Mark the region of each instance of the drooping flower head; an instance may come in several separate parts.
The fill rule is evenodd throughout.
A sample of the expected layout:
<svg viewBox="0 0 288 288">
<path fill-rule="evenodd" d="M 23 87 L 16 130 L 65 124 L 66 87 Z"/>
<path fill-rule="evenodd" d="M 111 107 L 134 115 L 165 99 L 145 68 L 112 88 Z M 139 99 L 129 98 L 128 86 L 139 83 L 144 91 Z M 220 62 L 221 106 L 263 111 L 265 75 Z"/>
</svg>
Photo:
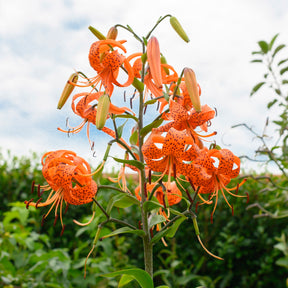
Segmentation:
<svg viewBox="0 0 288 288">
<path fill-rule="evenodd" d="M 55 224 L 58 217 L 58 208 L 60 211 L 60 217 L 62 228 L 61 234 L 63 233 L 65 225 L 63 223 L 62 217 L 63 201 L 67 208 L 69 204 L 74 205 L 81 205 L 91 202 L 97 191 L 97 185 L 90 175 L 91 171 L 89 164 L 82 158 L 78 156 L 74 152 L 66 150 L 58 150 L 45 153 L 43 156 L 41 161 L 43 166 L 42 173 L 48 184 L 43 186 L 38 185 L 38 196 L 39 198 L 37 202 L 33 202 L 33 199 L 24 202 L 28 206 L 40 207 L 51 206 L 48 212 L 43 216 L 43 220 L 47 217 L 55 206 Z M 43 203 L 42 201 L 42 194 L 48 192 L 50 193 Z M 40 189 L 43 192 L 40 194 Z"/>
<path fill-rule="evenodd" d="M 188 174 L 195 187 L 198 188 L 199 186 L 199 195 L 203 202 L 204 203 L 211 204 L 213 199 L 215 198 L 215 202 L 213 210 L 211 214 L 211 223 L 213 220 L 213 215 L 216 209 L 217 204 L 220 191 L 229 207 L 231 208 L 233 214 L 233 206 L 229 202 L 225 194 L 225 192 L 233 196 L 238 197 L 247 197 L 248 201 L 248 195 L 237 195 L 231 192 L 234 190 L 238 191 L 239 187 L 246 182 L 246 178 L 239 184 L 235 187 L 231 188 L 225 187 L 230 183 L 231 179 L 235 178 L 239 175 L 240 169 L 240 159 L 234 155 L 231 151 L 227 149 L 223 149 L 219 150 L 215 149 L 208 150 L 207 148 L 204 148 L 199 155 L 193 162 L 190 166 L 186 164 L 186 171 L 189 171 Z M 204 200 L 201 195 L 204 194 L 209 194 L 208 200 Z"/>
<path fill-rule="evenodd" d="M 105 89 L 107 94 L 112 95 L 114 88 L 113 84 L 122 87 L 126 87 L 132 84 L 134 77 L 134 73 L 132 68 L 129 62 L 124 55 L 120 54 L 118 50 L 114 50 L 114 48 L 119 48 L 126 53 L 126 48 L 122 44 L 127 41 L 118 41 L 111 39 L 95 41 L 91 46 L 89 54 L 89 61 L 92 68 L 97 72 L 97 76 L 91 79 L 87 85 L 88 87 L 92 84 L 99 84 L 100 80 Z M 123 63 L 123 68 L 125 68 L 128 75 L 128 79 L 124 84 L 120 84 L 117 80 L 119 69 Z"/>
</svg>

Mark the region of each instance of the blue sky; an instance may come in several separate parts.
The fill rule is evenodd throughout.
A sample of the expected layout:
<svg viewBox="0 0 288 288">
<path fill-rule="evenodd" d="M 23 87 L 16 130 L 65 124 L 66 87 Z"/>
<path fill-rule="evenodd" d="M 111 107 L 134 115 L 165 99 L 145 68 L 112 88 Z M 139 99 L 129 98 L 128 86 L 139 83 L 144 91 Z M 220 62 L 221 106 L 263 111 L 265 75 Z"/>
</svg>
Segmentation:
<svg viewBox="0 0 288 288">
<path fill-rule="evenodd" d="M 217 108 L 218 116 L 213 122 L 212 130 L 218 131 L 217 140 L 221 146 L 231 149 L 236 155 L 254 155 L 253 151 L 258 147 L 257 142 L 243 129 L 230 129 L 232 125 L 245 122 L 261 131 L 268 113 L 265 108 L 270 93 L 264 90 L 255 97 L 249 98 L 250 90 L 261 78 L 263 71 L 259 66 L 251 64 L 251 51 L 257 49 L 257 40 L 270 40 L 276 33 L 280 33 L 279 40 L 283 42 L 288 38 L 288 6 L 285 0 L 252 0 L 233 1 L 229 0 L 183 1 L 168 0 L 164 1 L 149 0 L 142 2 L 133 0 L 113 1 L 70 0 L 65 1 L 33 0 L 0 0 L 0 144 L 2 151 L 9 149 L 16 155 L 28 155 L 30 151 L 42 152 L 59 149 L 72 149 L 92 163 L 100 163 L 105 145 L 109 138 L 91 128 L 91 137 L 97 143 L 95 147 L 96 157 L 92 156 L 86 136 L 86 131 L 70 138 L 58 131 L 57 127 L 65 128 L 66 118 L 76 125 L 82 121 L 70 111 L 70 102 L 60 111 L 55 108 L 67 78 L 75 70 L 80 70 L 90 76 L 95 75 L 87 60 L 89 47 L 96 40 L 87 28 L 90 24 L 106 34 L 110 27 L 118 23 L 124 25 L 129 24 L 140 35 L 146 35 L 160 15 L 171 14 L 178 18 L 187 32 L 191 40 L 188 45 L 180 39 L 171 28 L 168 21 L 164 21 L 154 34 L 159 40 L 161 49 L 170 64 L 180 73 L 183 67 L 190 67 L 194 69 L 202 89 L 201 103 Z M 136 41 L 125 31 L 120 30 L 118 39 L 129 39 L 126 45 L 129 54 L 140 50 Z M 122 96 L 111 100 L 119 105 L 124 106 Z M 115 147 L 114 152 L 121 156 L 119 149 Z M 110 167 L 114 165 L 110 160 Z"/>
</svg>

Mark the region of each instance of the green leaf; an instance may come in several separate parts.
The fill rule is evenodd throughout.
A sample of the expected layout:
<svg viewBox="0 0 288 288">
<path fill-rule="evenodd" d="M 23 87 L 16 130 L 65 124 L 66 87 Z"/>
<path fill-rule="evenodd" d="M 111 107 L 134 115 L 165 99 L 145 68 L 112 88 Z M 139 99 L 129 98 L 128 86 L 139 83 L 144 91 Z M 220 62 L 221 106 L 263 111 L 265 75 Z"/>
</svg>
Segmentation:
<svg viewBox="0 0 288 288">
<path fill-rule="evenodd" d="M 114 115 L 115 120 L 117 118 L 127 118 L 128 119 L 129 118 L 135 120 L 137 123 L 138 121 L 137 117 L 133 116 L 135 115 L 127 114 L 123 114 L 119 115 Z"/>
<path fill-rule="evenodd" d="M 156 128 L 160 126 L 164 120 L 162 119 L 156 119 L 158 120 L 154 120 L 153 122 L 142 128 L 140 132 L 141 136 L 145 137 L 153 128 Z"/>
<path fill-rule="evenodd" d="M 117 128 L 117 133 L 119 138 L 123 137 L 122 136 L 123 131 L 124 127 L 128 120 L 128 118 L 123 124 L 118 127 Z"/>
<path fill-rule="evenodd" d="M 161 207 L 162 208 L 164 208 L 164 206 L 157 202 L 150 200 L 149 200 L 145 202 L 143 206 L 144 211 L 147 212 L 148 212 Z"/>
<path fill-rule="evenodd" d="M 258 44 L 260 47 L 262 51 L 262 52 L 266 54 L 268 52 L 269 48 L 268 43 L 264 41 L 259 41 Z"/>
<path fill-rule="evenodd" d="M 169 232 L 170 227 L 168 227 L 168 228 L 159 232 L 155 235 L 154 236 L 151 240 L 151 241 L 152 244 L 156 243 Z"/>
<path fill-rule="evenodd" d="M 138 140 L 138 130 L 135 130 L 132 134 L 129 139 L 129 141 L 131 144 L 132 145 L 136 145 Z"/>
<path fill-rule="evenodd" d="M 254 51 L 253 50 L 252 55 L 255 55 L 258 54 L 256 55 L 261 54 L 262 56 L 263 52 L 261 51 Z"/>
<path fill-rule="evenodd" d="M 279 33 L 275 35 L 270 42 L 268 46 L 269 52 L 271 50 L 276 39 L 278 37 Z"/>
<path fill-rule="evenodd" d="M 158 101 L 156 99 L 152 99 L 147 101 L 143 104 L 146 105 L 150 105 L 155 103 L 156 102 Z"/>
<path fill-rule="evenodd" d="M 267 104 L 267 108 L 270 109 L 277 101 L 277 99 L 275 99 Z"/>
<path fill-rule="evenodd" d="M 259 59 L 256 59 L 249 62 L 253 63 L 262 63 L 263 61 Z"/>
<path fill-rule="evenodd" d="M 122 276 L 119 282 L 118 287 L 120 287 L 120 288 L 126 285 L 135 279 L 134 277 L 130 275 L 125 274 L 123 275 Z"/>
<path fill-rule="evenodd" d="M 286 72 L 288 71 L 288 67 L 286 67 L 280 70 L 280 75 L 282 75 Z"/>
<path fill-rule="evenodd" d="M 166 221 L 166 218 L 164 216 L 155 214 L 155 215 L 152 216 L 149 222 L 149 229 L 156 225 L 160 223 L 162 223 Z"/>
<path fill-rule="evenodd" d="M 288 80 L 284 79 L 283 81 L 282 79 L 282 84 L 288 84 Z"/>
<path fill-rule="evenodd" d="M 283 49 L 286 45 L 282 44 L 278 46 L 277 46 L 272 55 L 273 58 L 279 51 Z"/>
<path fill-rule="evenodd" d="M 120 208 L 126 208 L 131 206 L 134 204 L 138 204 L 139 206 L 139 201 L 134 197 L 128 194 L 118 194 L 110 198 L 110 199 L 107 206 L 106 211 L 108 215 L 109 215 L 111 211 L 114 206 Z"/>
<path fill-rule="evenodd" d="M 140 93 L 143 92 L 144 88 L 144 85 L 141 81 L 134 77 L 134 79 L 132 83 L 132 84 Z"/>
<path fill-rule="evenodd" d="M 104 239 L 115 236 L 117 235 L 126 233 L 135 234 L 141 237 L 145 235 L 145 232 L 142 230 L 135 230 L 129 227 L 122 227 L 118 229 L 117 229 L 114 231 L 106 235 L 101 237 L 103 239 Z"/>
<path fill-rule="evenodd" d="M 139 169 L 144 169 L 145 165 L 141 162 L 136 160 L 127 160 L 114 157 L 112 157 L 115 161 L 121 163 L 128 164 L 135 167 Z"/>
<path fill-rule="evenodd" d="M 250 95 L 251 96 L 257 92 L 266 82 L 261 82 L 257 84 L 253 87 L 251 92 Z"/>
<path fill-rule="evenodd" d="M 287 58 L 285 59 L 284 59 L 280 61 L 279 61 L 277 65 L 279 66 L 284 63 L 288 61 L 288 58 Z"/>
<path fill-rule="evenodd" d="M 155 288 L 169 288 L 169 287 L 165 285 L 160 285 L 162 286 L 158 286 Z"/>
<path fill-rule="evenodd" d="M 183 221 L 187 220 L 187 217 L 184 216 L 180 218 L 175 221 L 169 229 L 168 234 L 167 232 L 166 237 L 170 238 L 174 237 L 174 236 L 176 233 L 179 227 Z"/>
<path fill-rule="evenodd" d="M 283 258 L 285 257 L 278 259 L 276 262 L 277 265 L 282 266 L 286 268 L 288 268 L 288 257 Z"/>
<path fill-rule="evenodd" d="M 153 280 L 147 272 L 141 269 L 135 268 L 131 269 L 127 269 L 118 271 L 115 272 L 102 275 L 104 277 L 115 277 L 121 275 L 129 275 L 133 276 L 138 283 L 139 283 L 142 288 L 154 288 Z"/>
</svg>

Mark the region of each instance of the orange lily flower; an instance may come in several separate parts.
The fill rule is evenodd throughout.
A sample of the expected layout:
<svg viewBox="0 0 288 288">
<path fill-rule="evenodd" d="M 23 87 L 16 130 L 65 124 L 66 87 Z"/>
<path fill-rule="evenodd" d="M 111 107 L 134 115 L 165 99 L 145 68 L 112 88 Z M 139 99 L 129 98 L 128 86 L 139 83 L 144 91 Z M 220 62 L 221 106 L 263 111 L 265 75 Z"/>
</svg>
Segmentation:
<svg viewBox="0 0 288 288">
<path fill-rule="evenodd" d="M 236 197 L 247 197 L 248 201 L 248 195 L 243 196 L 241 195 L 237 195 L 230 191 L 234 190 L 238 191 L 239 187 L 245 183 L 247 179 L 245 179 L 239 184 L 235 187 L 231 188 L 226 187 L 230 182 L 232 178 L 236 178 L 239 174 L 240 170 L 240 159 L 233 154 L 230 150 L 226 149 L 216 150 L 218 149 L 213 149 L 209 150 L 206 148 L 201 151 L 199 156 L 193 161 L 193 169 L 189 172 L 193 171 L 189 176 L 196 187 L 200 186 L 199 192 L 199 196 L 203 201 L 204 203 L 211 204 L 211 200 L 215 197 L 215 202 L 213 210 L 211 214 L 211 223 L 213 220 L 213 215 L 215 211 L 217 205 L 218 199 L 218 192 L 220 191 L 229 207 L 231 208 L 233 214 L 233 206 L 231 205 L 226 197 L 224 192 Z M 209 194 L 208 200 L 203 199 L 202 194 Z"/>
<path fill-rule="evenodd" d="M 83 92 L 85 93 L 80 93 L 73 96 L 72 103 L 72 109 L 74 113 L 84 119 L 81 124 L 75 127 L 69 127 L 69 130 L 64 130 L 60 128 L 56 128 L 60 131 L 66 133 L 71 133 L 75 134 L 81 131 L 85 124 L 87 123 L 87 137 L 91 146 L 91 141 L 89 136 L 89 132 L 90 124 L 91 123 L 95 125 L 96 123 L 96 117 L 97 109 L 95 104 L 96 102 L 104 92 L 91 93 L 87 93 Z M 122 114 L 126 112 L 130 112 L 134 115 L 133 111 L 127 107 L 118 107 L 110 103 L 109 108 L 109 113 L 112 114 Z M 111 130 L 105 127 L 101 130 L 110 135 L 111 135 Z M 79 100 L 77 104 L 75 104 L 76 100 Z M 110 116 L 108 115 L 107 119 Z"/>
<path fill-rule="evenodd" d="M 61 235 L 63 234 L 65 226 L 62 219 L 62 214 L 63 202 L 65 202 L 67 209 L 69 204 L 74 205 L 79 205 L 91 202 L 97 191 L 97 185 L 90 175 L 91 171 L 89 164 L 82 158 L 78 156 L 74 152 L 66 150 L 58 150 L 56 151 L 48 152 L 43 155 L 41 162 L 43 166 L 42 173 L 48 184 L 43 186 L 38 185 L 38 194 L 39 200 L 36 202 L 31 202 L 34 200 L 25 201 L 26 207 L 33 206 L 37 208 L 51 205 L 49 210 L 43 217 L 43 222 L 55 206 L 55 217 L 54 226 L 58 218 L 58 207 L 60 211 L 60 219 L 62 227 Z M 50 191 L 48 196 L 44 202 L 42 202 L 42 193 Z M 40 189 L 43 192 L 40 194 Z"/>
<path fill-rule="evenodd" d="M 162 172 L 162 174 L 159 178 L 157 182 L 161 180 L 166 173 L 168 176 L 168 183 L 171 183 L 171 176 L 177 179 L 177 174 L 181 174 L 185 175 L 185 171 L 182 168 L 182 161 L 191 161 L 197 157 L 200 150 L 194 142 L 193 138 L 187 135 L 186 131 L 179 131 L 171 127 L 167 133 L 166 138 L 159 133 L 152 132 L 151 134 L 145 142 L 142 147 L 142 152 L 147 165 L 149 169 L 158 172 Z M 158 148 L 156 145 L 162 145 L 162 148 Z"/>
<path fill-rule="evenodd" d="M 199 138 L 205 137 L 209 137 L 216 134 L 216 132 L 204 136 L 197 133 L 194 129 L 199 126 L 207 133 L 207 124 L 215 115 L 215 111 L 207 105 L 203 105 L 201 108 L 201 112 L 196 112 L 193 108 L 189 111 L 185 109 L 182 105 L 174 101 L 170 98 L 169 102 L 170 112 L 163 115 L 165 120 L 172 120 L 172 121 L 157 128 L 154 128 L 153 131 L 158 132 L 166 132 L 172 127 L 180 131 L 187 129 L 186 130 L 190 136 L 194 138 L 197 145 L 201 146 L 199 142 Z"/>
<path fill-rule="evenodd" d="M 112 39 L 107 39 L 94 42 L 91 46 L 89 54 L 89 60 L 91 67 L 99 74 L 95 77 L 90 79 L 82 85 L 75 85 L 80 86 L 88 87 L 86 86 L 97 85 L 101 80 L 101 85 L 103 85 L 107 93 L 110 97 L 112 95 L 114 88 L 113 84 L 120 87 L 126 87 L 132 84 L 134 77 L 134 73 L 129 61 L 127 61 L 126 57 L 119 53 L 118 50 L 114 50 L 115 46 L 119 48 L 126 54 L 126 48 L 122 44 L 126 42 L 126 40 L 117 41 Z M 117 80 L 119 69 L 123 65 L 128 75 L 128 79 L 124 84 L 120 84 Z"/>
</svg>

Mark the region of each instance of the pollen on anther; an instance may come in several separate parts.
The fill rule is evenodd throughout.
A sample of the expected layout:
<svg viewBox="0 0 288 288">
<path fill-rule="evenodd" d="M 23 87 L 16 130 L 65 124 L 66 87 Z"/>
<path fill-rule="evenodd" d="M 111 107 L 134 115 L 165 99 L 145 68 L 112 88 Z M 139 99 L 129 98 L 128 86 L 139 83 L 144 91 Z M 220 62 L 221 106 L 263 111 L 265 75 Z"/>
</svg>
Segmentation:
<svg viewBox="0 0 288 288">
<path fill-rule="evenodd" d="M 248 204 L 250 199 L 249 200 L 249 195 L 247 191 L 246 193 L 247 197 L 246 204 Z"/>
<path fill-rule="evenodd" d="M 30 208 L 29 207 L 29 205 L 34 199 L 33 198 L 31 199 L 28 201 L 27 201 L 26 205 L 26 209 Z"/>
<path fill-rule="evenodd" d="M 58 215 L 59 214 L 55 215 L 55 217 L 54 221 L 53 226 L 55 226 L 58 219 Z"/>
</svg>

